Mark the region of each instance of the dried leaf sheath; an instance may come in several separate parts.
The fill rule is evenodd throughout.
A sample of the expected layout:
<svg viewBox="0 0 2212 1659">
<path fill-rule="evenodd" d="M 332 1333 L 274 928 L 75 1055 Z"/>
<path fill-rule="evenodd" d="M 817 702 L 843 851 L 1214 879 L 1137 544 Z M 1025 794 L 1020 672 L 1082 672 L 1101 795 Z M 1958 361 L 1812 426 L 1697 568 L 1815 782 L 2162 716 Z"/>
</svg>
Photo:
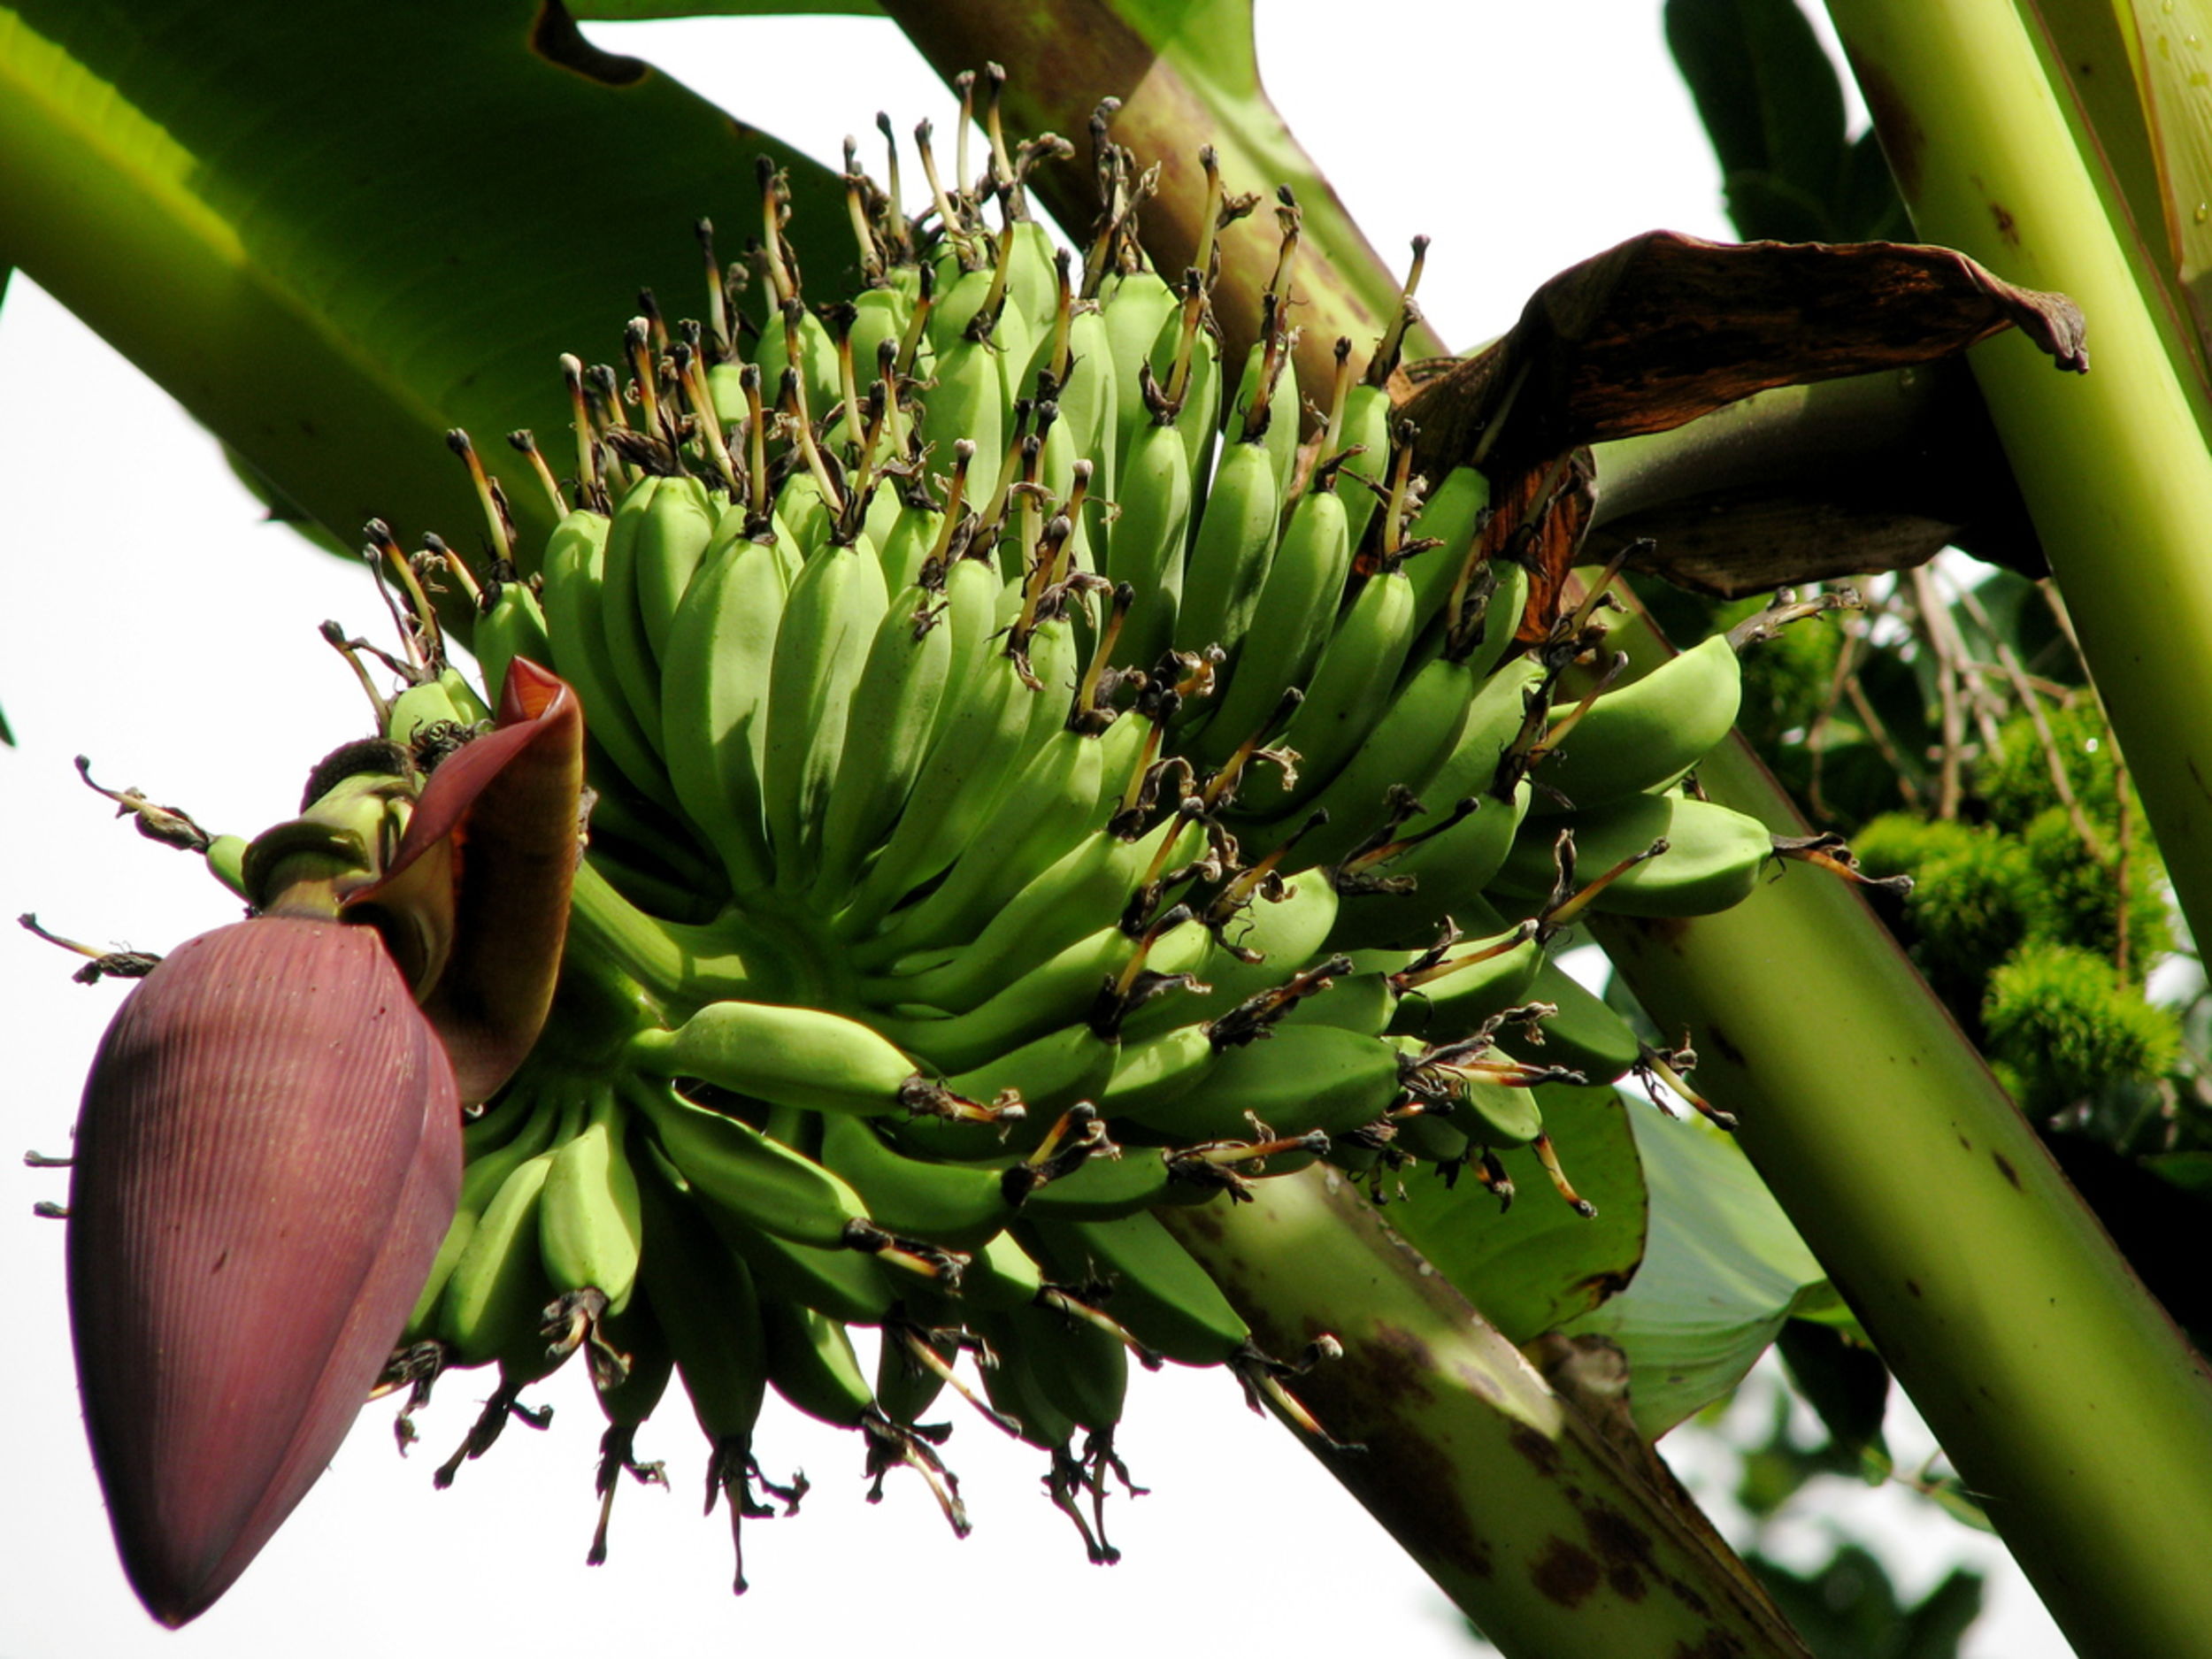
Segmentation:
<svg viewBox="0 0 2212 1659">
<path fill-rule="evenodd" d="M 78 1130 L 68 1251 L 73 1327 L 88 1430 L 126 1571 L 156 1618 L 175 1626 L 204 1610 L 250 1562 L 336 1451 L 402 1325 L 453 1212 L 460 1164 L 457 1101 L 451 1066 L 373 929 L 274 918 L 236 925 L 188 941 L 135 989 L 105 1036 L 88 1086 Z"/>
</svg>

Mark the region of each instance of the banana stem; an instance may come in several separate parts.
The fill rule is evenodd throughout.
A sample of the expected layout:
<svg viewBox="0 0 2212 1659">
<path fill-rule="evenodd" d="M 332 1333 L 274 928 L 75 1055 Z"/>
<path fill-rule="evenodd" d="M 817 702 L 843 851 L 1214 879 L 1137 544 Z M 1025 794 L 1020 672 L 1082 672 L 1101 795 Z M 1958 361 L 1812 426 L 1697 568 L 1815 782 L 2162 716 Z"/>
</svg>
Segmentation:
<svg viewBox="0 0 2212 1659">
<path fill-rule="evenodd" d="M 2212 538 L 2212 420 L 2164 309 L 2146 301 L 2157 289 L 2148 252 L 2126 232 L 2124 212 L 2065 91 L 2050 73 L 2040 41 L 2010 4 L 1924 5 L 1914 0 L 1832 0 L 1832 9 L 1921 235 L 1957 246 L 2008 280 L 2070 294 L 2087 317 L 2093 372 L 2077 380 L 2034 365 L 2024 341 L 1999 337 L 1970 355 L 2164 853 L 2177 895 L 2199 938 L 2212 937 L 2212 839 L 2202 833 L 2212 757 L 2212 569 L 2203 553 Z"/>
<path fill-rule="evenodd" d="M 2034 533 L 1970 367 L 1948 359 L 1918 367 L 1761 392 L 1680 426 L 1596 446 L 1598 494 L 1591 524 L 1595 550 L 1650 534 L 1664 557 L 1679 561 L 1686 542 L 1711 549 L 1694 573 L 1740 595 L 1832 575 L 1859 575 L 1920 562 L 1947 543 L 2016 569 L 2034 571 L 2039 553 Z M 1817 534 L 1777 546 L 1774 521 L 1786 513 L 1820 524 Z"/>
<path fill-rule="evenodd" d="M 1742 1147 L 1812 1248 L 2079 1653 L 2119 1655 L 2189 1651 L 2212 1618 L 2212 1586 L 2198 1566 L 2212 1528 L 2212 1375 L 2148 1294 L 1886 930 L 1845 883 L 1793 867 L 1732 910 L 1689 921 L 1591 918 L 1599 939 L 1663 1030 L 1692 1033 L 1701 1089 L 1738 1118 Z M 1740 737 L 1732 737 L 1698 772 L 1709 795 L 1791 834 L 1803 829 L 1784 793 Z"/>
<path fill-rule="evenodd" d="M 1511 1345 L 1386 1226 L 1375 1208 L 1342 1178 L 1317 1170 L 1256 1183 L 1250 1203 L 1164 1209 L 1156 1213 L 1217 1280 L 1270 1352 L 1294 1354 L 1326 1333 L 1341 1342 L 1342 1357 L 1321 1362 L 1290 1386 L 1341 1448 L 1300 1438 L 1507 1655 L 1665 1654 L 1802 1655 L 1805 1651 L 1746 1570 L 1629 1430 L 1630 1453 L 1549 1386 Z"/>
</svg>

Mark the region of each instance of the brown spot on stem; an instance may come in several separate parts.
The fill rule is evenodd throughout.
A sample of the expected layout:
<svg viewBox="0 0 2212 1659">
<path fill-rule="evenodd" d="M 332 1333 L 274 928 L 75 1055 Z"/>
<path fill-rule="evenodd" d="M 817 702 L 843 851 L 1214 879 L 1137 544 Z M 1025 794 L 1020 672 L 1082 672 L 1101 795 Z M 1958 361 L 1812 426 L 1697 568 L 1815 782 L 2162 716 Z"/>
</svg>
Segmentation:
<svg viewBox="0 0 2212 1659">
<path fill-rule="evenodd" d="M 1923 1293 L 1916 1280 L 1909 1277 L 1904 1282 L 1907 1289 L 1911 1295 L 1916 1299 L 1922 1298 Z"/>
<path fill-rule="evenodd" d="M 1434 1371 L 1434 1361 L 1425 1342 L 1402 1327 L 1379 1323 L 1367 1343 L 1362 1345 L 1360 1359 L 1379 1400 L 1389 1402 L 1409 1401 L 1429 1404 L 1436 1397 L 1425 1380 Z"/>
<path fill-rule="evenodd" d="M 1999 237 L 2009 247 L 2017 247 L 2020 241 L 2014 216 L 2002 204 L 1993 201 L 1989 205 Z"/>
<path fill-rule="evenodd" d="M 1562 1468 L 1562 1460 L 1558 1450 L 1552 1440 L 1534 1428 L 1525 1425 L 1517 1425 L 1509 1432 L 1509 1440 L 1513 1448 L 1529 1461 L 1548 1479 L 1556 1479 Z"/>
<path fill-rule="evenodd" d="M 585 37 L 561 0 L 544 0 L 532 29 L 530 45 L 533 51 L 549 62 L 595 82 L 613 87 L 626 87 L 637 83 L 651 73 L 650 65 L 637 58 L 605 52 Z"/>
<path fill-rule="evenodd" d="M 1847 50 L 1847 55 L 1866 103 L 1884 152 L 1903 196 L 1909 204 L 1916 198 L 1921 182 L 1921 168 L 1927 136 L 1898 87 L 1878 65 L 1861 59 Z"/>
<path fill-rule="evenodd" d="M 1593 1546 L 1605 1566 L 1607 1581 L 1617 1594 L 1632 1602 L 1640 1601 L 1647 1591 L 1647 1578 L 1660 1576 L 1653 1556 L 1651 1535 L 1617 1509 L 1593 1502 L 1582 1510 Z"/>
<path fill-rule="evenodd" d="M 1555 1536 L 1550 1539 L 1530 1569 L 1532 1583 L 1540 1594 L 1570 1609 L 1583 1603 L 1597 1588 L 1602 1576 L 1597 1558 L 1572 1543 Z"/>
<path fill-rule="evenodd" d="M 1413 1406 L 1394 1410 L 1386 1401 L 1377 1412 L 1366 1372 L 1356 1370 L 1365 1356 L 1355 1348 L 1342 1363 L 1319 1368 L 1298 1387 L 1301 1396 L 1333 1425 L 1356 1422 L 1363 1452 L 1325 1459 L 1344 1488 L 1402 1540 L 1418 1540 L 1413 1552 L 1431 1569 L 1488 1579 L 1495 1573 L 1492 1548 L 1456 1494 L 1436 1479 L 1436 1471 L 1452 1463 L 1452 1448 L 1421 1432 L 1407 1417 Z"/>
<path fill-rule="evenodd" d="M 1747 1064 L 1746 1056 L 1717 1025 L 1709 1028 L 1708 1040 L 1713 1048 L 1730 1063 L 1740 1066 Z"/>
<path fill-rule="evenodd" d="M 2015 1167 L 2001 1153 L 1993 1152 L 1993 1158 L 2000 1172 L 2016 1191 L 2022 1189 L 2022 1183 Z"/>
</svg>

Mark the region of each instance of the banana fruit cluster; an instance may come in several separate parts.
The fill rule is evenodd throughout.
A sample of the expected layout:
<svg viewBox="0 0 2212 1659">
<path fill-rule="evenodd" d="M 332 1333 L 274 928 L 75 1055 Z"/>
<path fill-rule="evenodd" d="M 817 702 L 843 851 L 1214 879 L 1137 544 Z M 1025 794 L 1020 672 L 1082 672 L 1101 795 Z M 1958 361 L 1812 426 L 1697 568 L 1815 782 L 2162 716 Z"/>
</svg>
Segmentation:
<svg viewBox="0 0 2212 1659">
<path fill-rule="evenodd" d="M 441 1480 L 495 1439 L 526 1386 L 582 1350 L 610 1419 L 599 1489 L 610 1502 L 644 1419 L 677 1377 L 711 1447 L 707 1493 L 737 1520 L 798 1497 L 763 1479 L 751 1442 L 766 1391 L 864 1437 L 870 1474 L 917 1470 L 959 1530 L 966 1516 L 930 1414 L 964 1349 L 981 1359 L 981 1412 L 1049 1454 L 1048 1489 L 1101 1561 L 1113 1556 L 1100 1519 L 1130 1362 L 1221 1365 L 1318 1434 L 1284 1386 L 1314 1355 L 1271 1359 L 1154 1211 L 1234 1199 L 1248 1181 L 1325 1160 L 1380 1178 L 1417 1159 L 1510 1197 L 1509 1158 L 1532 1157 L 1574 1204 L 1531 1088 L 1545 1079 L 1614 1080 L 1647 1061 L 1633 1033 L 1549 960 L 1583 909 L 1684 916 L 1733 904 L 1776 851 L 1763 826 L 1699 797 L 1691 772 L 1734 720 L 1737 656 L 1724 638 L 1613 687 L 1594 603 L 1527 637 L 1528 572 L 1482 554 L 1488 490 L 1472 467 L 1423 479 L 1386 395 L 1405 317 L 1360 365 L 1346 341 L 1326 409 L 1304 410 L 1289 372 L 1300 220 L 1286 193 L 1263 339 L 1226 364 L 1209 311 L 1213 232 L 1256 204 L 1226 194 L 1208 155 L 1207 242 L 1186 273 L 1155 271 L 1134 243 L 1135 209 L 1156 183 L 1094 123 L 1103 212 L 1085 253 L 1060 252 L 1026 207 L 1023 175 L 1071 147 L 1002 142 L 991 103 L 989 157 L 973 185 L 941 184 L 926 127 L 917 136 L 934 206 L 910 221 L 889 192 L 848 167 L 862 288 L 816 305 L 783 241 L 787 192 L 770 173 L 751 268 L 713 273 L 704 325 L 634 319 L 618 367 L 566 362 L 573 473 L 518 434 L 560 524 L 525 580 L 502 499 L 461 436 L 504 557 L 481 583 L 476 643 L 488 689 L 520 657 L 552 668 L 583 701 L 594 803 L 555 1018 L 524 1070 L 468 1129 L 461 1207 L 387 1379 L 423 1392 L 438 1370 L 495 1364 L 500 1388 Z M 451 672 L 394 703 L 386 736 L 419 748 L 482 718 L 480 696 Z M 882 1332 L 872 1372 L 855 1356 L 852 1326 Z"/>
</svg>

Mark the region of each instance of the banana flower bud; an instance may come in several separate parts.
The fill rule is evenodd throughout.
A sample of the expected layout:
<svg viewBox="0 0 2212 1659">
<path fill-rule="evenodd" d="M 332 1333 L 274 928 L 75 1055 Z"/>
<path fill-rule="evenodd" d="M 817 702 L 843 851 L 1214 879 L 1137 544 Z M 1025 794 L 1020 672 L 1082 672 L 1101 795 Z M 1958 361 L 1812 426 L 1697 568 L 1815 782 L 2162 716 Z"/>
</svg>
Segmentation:
<svg viewBox="0 0 2212 1659">
<path fill-rule="evenodd" d="M 155 1618 L 174 1628 L 209 1608 L 247 1566 L 330 1462 L 403 1326 L 455 1211 L 461 1167 L 460 1104 L 495 1090 L 534 1043 L 551 999 L 575 859 L 582 730 L 575 699 L 551 674 L 518 662 L 502 696 L 501 726 L 440 766 L 396 832 L 407 790 L 353 782 L 339 808 L 279 828 L 260 866 L 276 888 L 275 911 L 199 936 L 173 952 L 132 991 L 103 1039 L 85 1092 L 77 1131 L 67 1248 L 72 1325 L 90 1443 L 127 1576 Z"/>
</svg>

